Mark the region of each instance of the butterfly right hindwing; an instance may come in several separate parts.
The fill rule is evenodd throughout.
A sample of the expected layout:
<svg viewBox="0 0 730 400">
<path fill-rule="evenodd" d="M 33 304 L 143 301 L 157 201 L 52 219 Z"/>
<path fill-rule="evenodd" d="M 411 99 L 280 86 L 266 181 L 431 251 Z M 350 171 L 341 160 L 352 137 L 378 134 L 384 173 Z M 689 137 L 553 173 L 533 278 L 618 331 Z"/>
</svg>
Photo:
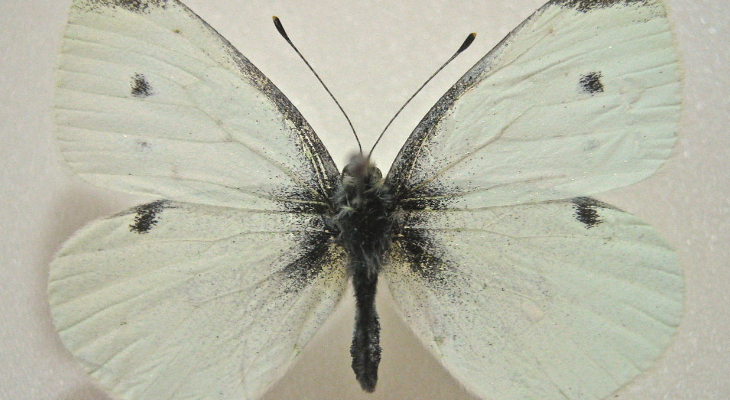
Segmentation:
<svg viewBox="0 0 730 400">
<path fill-rule="evenodd" d="M 473 393 L 484 399 L 604 399 L 651 365 L 668 344 L 676 330 L 682 313 L 683 279 L 674 251 L 659 236 L 653 228 L 631 215 L 600 202 L 581 198 L 570 200 L 470 210 L 412 212 L 405 221 L 400 236 L 394 241 L 390 266 L 383 271 L 390 290 L 403 317 L 421 340 L 444 366 Z"/>
</svg>

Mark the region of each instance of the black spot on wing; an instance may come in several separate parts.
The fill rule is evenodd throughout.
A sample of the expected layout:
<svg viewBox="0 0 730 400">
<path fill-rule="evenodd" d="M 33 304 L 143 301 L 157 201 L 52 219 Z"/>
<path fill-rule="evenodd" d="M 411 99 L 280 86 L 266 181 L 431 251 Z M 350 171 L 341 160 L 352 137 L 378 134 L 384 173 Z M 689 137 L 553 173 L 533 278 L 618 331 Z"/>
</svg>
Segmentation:
<svg viewBox="0 0 730 400">
<path fill-rule="evenodd" d="M 131 93 L 134 97 L 143 98 L 148 97 L 153 95 L 152 87 L 146 77 L 142 74 L 137 73 L 132 77 L 131 86 Z"/>
<path fill-rule="evenodd" d="M 151 148 L 151 144 L 147 141 L 141 140 L 136 140 L 135 143 L 136 146 L 139 151 L 146 151 L 150 149 Z"/>
<path fill-rule="evenodd" d="M 578 11 L 585 13 L 589 12 L 593 10 L 622 5 L 631 5 L 635 4 L 642 5 L 648 4 L 651 0 L 553 0 L 552 3 L 563 7 L 568 7 L 576 9 Z"/>
<path fill-rule="evenodd" d="M 169 202 L 165 200 L 160 200 L 151 203 L 138 206 L 133 209 L 136 214 L 133 224 L 130 225 L 131 232 L 142 234 L 148 233 L 158 222 L 158 217 L 162 210 L 166 208 Z"/>
<path fill-rule="evenodd" d="M 592 228 L 604 222 L 600 217 L 599 210 L 613 207 L 588 197 L 580 197 L 571 199 L 573 203 L 575 211 L 575 218 L 577 220 L 585 225 L 586 229 Z"/>
<path fill-rule="evenodd" d="M 584 91 L 592 94 L 604 92 L 604 87 L 602 81 L 601 83 L 602 73 L 600 72 L 591 72 L 582 76 L 579 81 L 581 86 Z"/>
</svg>

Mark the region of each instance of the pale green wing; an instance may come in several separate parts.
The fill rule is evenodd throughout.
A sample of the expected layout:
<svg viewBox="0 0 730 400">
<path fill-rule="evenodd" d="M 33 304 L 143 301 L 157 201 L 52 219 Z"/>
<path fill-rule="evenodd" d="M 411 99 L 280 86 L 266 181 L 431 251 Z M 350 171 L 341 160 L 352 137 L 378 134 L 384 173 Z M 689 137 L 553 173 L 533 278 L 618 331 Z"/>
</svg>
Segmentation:
<svg viewBox="0 0 730 400">
<path fill-rule="evenodd" d="M 554 0 L 549 2 L 518 27 L 468 72 L 437 102 L 408 139 L 389 172 L 388 181 L 405 207 L 409 203 L 435 206 L 474 207 L 495 206 L 570 198 L 598 193 L 637 182 L 652 174 L 669 156 L 676 138 L 680 113 L 680 67 L 664 5 L 658 0 Z"/>
<path fill-rule="evenodd" d="M 573 200 L 469 210 L 410 212 L 392 249 L 392 264 L 383 271 L 391 292 L 403 317 L 425 345 L 456 379 L 479 398 L 498 400 L 596 400 L 606 398 L 648 368 L 662 353 L 675 333 L 682 314 L 683 278 L 674 252 L 657 234 L 655 230 L 630 214 L 588 198 L 578 198 Z"/>
<path fill-rule="evenodd" d="M 283 202 L 288 206 L 299 204 L 325 205 L 329 203 L 338 172 L 328 153 L 309 125 L 284 95 L 253 65 L 212 28 L 177 0 L 73 0 L 63 41 L 57 76 L 56 112 L 57 134 L 63 156 L 78 175 L 94 184 L 127 192 L 150 194 L 174 200 L 251 209 L 275 209 Z"/>
<path fill-rule="evenodd" d="M 304 346 L 335 307 L 345 289 L 347 280 L 343 252 L 330 241 L 318 215 L 246 211 L 201 205 L 160 201 L 105 219 L 96 221 L 80 231 L 64 245 L 50 269 L 49 300 L 54 321 L 63 343 L 101 385 L 124 400 L 172 400 L 187 399 L 208 400 L 257 399 L 274 382 L 280 378 Z"/>
</svg>

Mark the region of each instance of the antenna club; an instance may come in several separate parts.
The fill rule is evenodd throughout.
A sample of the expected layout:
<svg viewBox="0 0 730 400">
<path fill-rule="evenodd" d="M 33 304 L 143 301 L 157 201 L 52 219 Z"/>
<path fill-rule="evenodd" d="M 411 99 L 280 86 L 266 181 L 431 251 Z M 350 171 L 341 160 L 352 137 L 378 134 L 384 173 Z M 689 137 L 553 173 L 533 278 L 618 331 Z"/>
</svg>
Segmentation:
<svg viewBox="0 0 730 400">
<path fill-rule="evenodd" d="M 280 34 L 287 42 L 291 42 L 280 20 L 277 16 L 272 16 L 273 21 L 275 26 L 277 30 Z"/>
<path fill-rule="evenodd" d="M 466 50 L 474 41 L 476 37 L 477 34 L 475 32 L 471 32 L 467 37 L 463 43 L 457 51 L 457 54 L 462 52 Z"/>
</svg>

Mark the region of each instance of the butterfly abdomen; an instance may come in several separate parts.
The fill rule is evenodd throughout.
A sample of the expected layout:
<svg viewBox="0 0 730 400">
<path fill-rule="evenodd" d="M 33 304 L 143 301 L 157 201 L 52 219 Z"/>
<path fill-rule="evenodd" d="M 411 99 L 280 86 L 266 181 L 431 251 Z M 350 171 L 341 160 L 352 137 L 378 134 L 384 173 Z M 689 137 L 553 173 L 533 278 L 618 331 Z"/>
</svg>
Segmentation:
<svg viewBox="0 0 730 400">
<path fill-rule="evenodd" d="M 348 267 L 352 276 L 356 300 L 356 316 L 351 353 L 353 359 L 352 367 L 363 390 L 370 392 L 374 391 L 377 381 L 377 373 L 381 352 L 379 341 L 380 327 L 375 302 L 378 275 L 383 259 L 391 244 L 393 200 L 389 190 L 383 183 L 382 173 L 363 156 L 355 156 L 343 171 L 341 181 L 334 200 L 338 210 L 332 221 L 339 232 L 338 239 L 348 254 Z"/>
</svg>

